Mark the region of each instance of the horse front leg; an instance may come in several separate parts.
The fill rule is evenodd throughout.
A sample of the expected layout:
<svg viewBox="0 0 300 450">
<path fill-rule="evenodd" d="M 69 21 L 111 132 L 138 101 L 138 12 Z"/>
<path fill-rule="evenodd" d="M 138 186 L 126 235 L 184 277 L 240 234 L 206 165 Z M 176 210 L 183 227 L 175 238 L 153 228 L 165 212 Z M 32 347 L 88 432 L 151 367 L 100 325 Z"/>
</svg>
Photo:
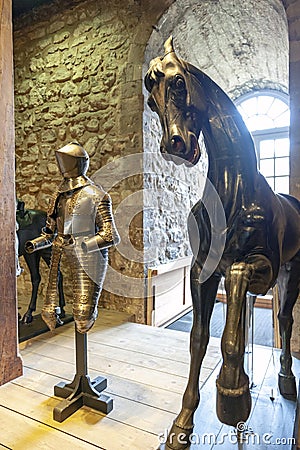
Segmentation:
<svg viewBox="0 0 300 450">
<path fill-rule="evenodd" d="M 252 266 L 241 261 L 240 263 L 235 263 L 227 270 L 225 280 L 225 286 L 227 298 L 227 310 L 226 323 L 223 334 L 221 344 L 223 362 L 219 376 L 217 380 L 217 414 L 220 421 L 229 425 L 236 426 L 239 421 L 246 421 L 250 413 L 251 407 L 251 399 L 249 387 L 249 379 L 244 370 L 244 360 L 245 342 L 244 338 L 245 300 L 252 272 Z"/>
<path fill-rule="evenodd" d="M 167 443 L 167 447 L 175 450 L 180 450 L 189 446 L 189 437 L 193 429 L 193 417 L 200 400 L 199 383 L 200 368 L 205 355 L 209 339 L 209 326 L 218 287 L 220 276 L 215 274 L 202 284 L 199 283 L 201 268 L 196 262 L 191 269 L 191 292 L 193 304 L 193 324 L 190 336 L 190 368 L 187 386 L 183 397 L 181 410 L 174 422 L 169 433 Z"/>
<path fill-rule="evenodd" d="M 300 274 L 300 252 L 290 262 L 281 267 L 278 278 L 278 288 L 279 292 L 280 308 L 278 316 L 282 348 L 280 359 L 279 386 L 280 393 L 286 398 L 291 400 L 295 400 L 297 396 L 295 377 L 292 371 L 292 360 L 290 344 L 293 322 L 292 311 L 299 294 Z"/>
<path fill-rule="evenodd" d="M 249 386 L 249 379 L 244 370 L 244 363 L 245 341 L 244 333 L 245 317 L 245 304 L 246 294 L 248 290 L 256 295 L 261 294 L 265 294 L 271 285 L 273 277 L 273 272 L 270 260 L 263 255 L 259 254 L 248 255 L 244 262 L 238 262 L 233 264 L 226 270 L 225 285 L 227 300 L 227 310 L 226 323 L 221 342 L 223 362 L 217 382 L 217 414 L 220 421 L 229 425 L 235 426 L 241 421 L 246 421 L 249 416 L 251 408 L 251 398 Z"/>
<path fill-rule="evenodd" d="M 33 321 L 33 313 L 36 309 L 36 305 L 38 293 L 39 285 L 40 285 L 41 277 L 39 271 L 39 263 L 40 259 L 38 254 L 25 254 L 24 257 L 30 272 L 32 287 L 31 297 L 30 302 L 26 311 L 22 318 L 22 323 L 29 324 Z"/>
</svg>

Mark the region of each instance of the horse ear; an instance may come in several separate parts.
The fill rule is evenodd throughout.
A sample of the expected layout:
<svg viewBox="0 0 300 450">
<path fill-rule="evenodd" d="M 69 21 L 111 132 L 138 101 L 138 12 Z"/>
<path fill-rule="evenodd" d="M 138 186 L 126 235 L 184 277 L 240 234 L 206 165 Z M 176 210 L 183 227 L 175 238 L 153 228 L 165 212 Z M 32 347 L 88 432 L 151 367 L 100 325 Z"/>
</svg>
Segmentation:
<svg viewBox="0 0 300 450">
<path fill-rule="evenodd" d="M 164 45 L 165 55 L 169 54 L 167 53 L 175 52 L 173 45 L 173 37 L 172 35 L 165 41 Z"/>
</svg>

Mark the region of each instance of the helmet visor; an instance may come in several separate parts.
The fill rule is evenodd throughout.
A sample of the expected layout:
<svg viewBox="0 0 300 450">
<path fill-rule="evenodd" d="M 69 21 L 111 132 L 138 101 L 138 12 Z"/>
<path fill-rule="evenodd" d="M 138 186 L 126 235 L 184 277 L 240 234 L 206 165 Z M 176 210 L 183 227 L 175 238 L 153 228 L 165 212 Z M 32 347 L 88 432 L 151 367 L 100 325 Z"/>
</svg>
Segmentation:
<svg viewBox="0 0 300 450">
<path fill-rule="evenodd" d="M 64 178 L 72 178 L 84 175 L 86 174 L 89 164 L 89 158 L 87 153 L 80 145 L 76 144 L 70 144 L 55 152 L 57 163 L 60 171 Z"/>
</svg>

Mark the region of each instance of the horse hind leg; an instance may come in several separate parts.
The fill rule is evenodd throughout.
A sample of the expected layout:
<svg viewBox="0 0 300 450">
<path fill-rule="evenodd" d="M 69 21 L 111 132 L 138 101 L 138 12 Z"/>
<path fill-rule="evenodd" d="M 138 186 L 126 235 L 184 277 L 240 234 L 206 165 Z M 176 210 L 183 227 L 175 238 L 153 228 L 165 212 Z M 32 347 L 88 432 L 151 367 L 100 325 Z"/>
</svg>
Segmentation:
<svg viewBox="0 0 300 450">
<path fill-rule="evenodd" d="M 292 311 L 299 294 L 300 278 L 300 252 L 292 259 L 292 260 L 281 267 L 278 278 L 278 287 L 280 304 L 280 308 L 278 316 L 280 333 L 282 346 L 282 351 L 280 357 L 280 371 L 278 377 L 279 389 L 282 396 L 291 400 L 295 400 L 297 395 L 296 384 L 294 375 L 292 371 L 292 360 L 290 344 L 293 322 Z"/>
</svg>

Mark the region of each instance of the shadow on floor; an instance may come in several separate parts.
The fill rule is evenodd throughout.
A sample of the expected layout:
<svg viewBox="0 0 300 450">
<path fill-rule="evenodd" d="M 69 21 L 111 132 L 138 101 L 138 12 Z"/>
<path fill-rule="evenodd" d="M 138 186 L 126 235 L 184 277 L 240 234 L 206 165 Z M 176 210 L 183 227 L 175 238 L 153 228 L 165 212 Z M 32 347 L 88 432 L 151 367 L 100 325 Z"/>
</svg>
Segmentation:
<svg viewBox="0 0 300 450">
<path fill-rule="evenodd" d="M 255 344 L 273 347 L 273 332 L 272 309 L 256 308 L 254 310 L 254 317 L 253 321 L 254 329 L 254 336 L 253 343 Z M 226 312 L 226 304 L 220 302 L 216 302 L 213 312 L 211 321 L 210 332 L 211 336 L 221 338 L 225 322 Z M 168 326 L 167 328 L 185 332 L 190 332 L 192 325 L 192 310 Z"/>
</svg>

